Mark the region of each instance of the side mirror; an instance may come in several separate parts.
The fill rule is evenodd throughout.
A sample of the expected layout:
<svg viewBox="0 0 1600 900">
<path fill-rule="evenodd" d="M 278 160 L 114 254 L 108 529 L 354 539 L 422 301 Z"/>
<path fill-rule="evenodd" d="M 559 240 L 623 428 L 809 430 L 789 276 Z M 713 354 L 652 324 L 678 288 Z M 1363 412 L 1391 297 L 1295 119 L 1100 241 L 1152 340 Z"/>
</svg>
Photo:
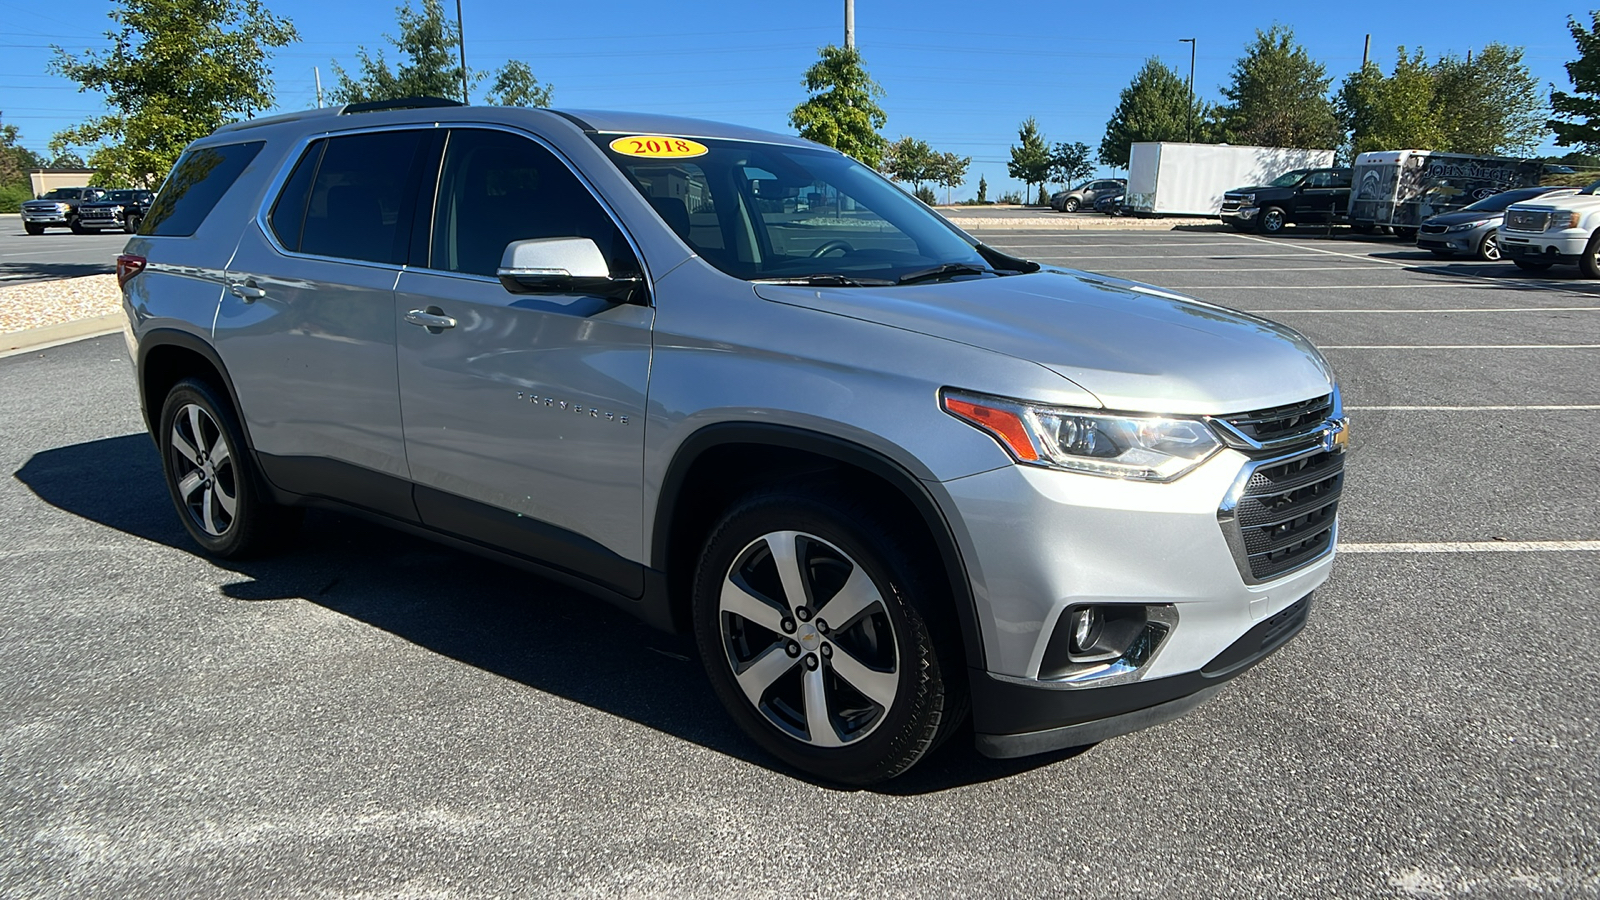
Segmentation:
<svg viewBox="0 0 1600 900">
<path fill-rule="evenodd" d="M 631 302 L 642 285 L 642 279 L 636 276 L 613 277 L 604 257 L 592 239 L 579 237 L 558 237 L 515 241 L 507 245 L 497 272 L 498 278 L 508 292 L 520 294 L 556 294 L 579 293 L 595 294 L 618 302 Z"/>
</svg>

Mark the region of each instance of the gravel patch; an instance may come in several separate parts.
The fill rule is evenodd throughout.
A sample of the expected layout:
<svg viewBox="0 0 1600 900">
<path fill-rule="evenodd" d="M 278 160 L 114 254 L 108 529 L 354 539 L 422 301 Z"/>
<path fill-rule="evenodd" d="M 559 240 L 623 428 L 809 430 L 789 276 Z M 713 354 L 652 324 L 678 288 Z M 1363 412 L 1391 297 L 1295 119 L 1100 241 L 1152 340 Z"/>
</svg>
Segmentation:
<svg viewBox="0 0 1600 900">
<path fill-rule="evenodd" d="M 117 312 L 121 307 L 121 295 L 114 275 L 95 275 L 82 277 L 26 284 L 0 288 L 0 334 L 4 334 L 102 316 Z"/>
</svg>

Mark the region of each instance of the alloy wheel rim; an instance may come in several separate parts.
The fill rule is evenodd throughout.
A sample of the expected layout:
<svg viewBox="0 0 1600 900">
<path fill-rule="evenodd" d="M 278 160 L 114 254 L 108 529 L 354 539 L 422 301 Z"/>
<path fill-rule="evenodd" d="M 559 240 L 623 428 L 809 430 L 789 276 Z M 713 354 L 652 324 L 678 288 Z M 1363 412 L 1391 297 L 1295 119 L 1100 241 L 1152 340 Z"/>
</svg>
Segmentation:
<svg viewBox="0 0 1600 900">
<path fill-rule="evenodd" d="M 1496 234 L 1490 234 L 1485 238 L 1483 246 L 1483 255 L 1486 260 L 1493 261 L 1501 259 L 1501 254 Z"/>
<path fill-rule="evenodd" d="M 172 423 L 168 464 L 171 469 L 179 498 L 194 524 L 212 537 L 222 537 L 232 527 L 236 517 L 238 497 L 237 471 L 226 439 L 213 417 L 198 404 L 188 403 L 181 408 Z"/>
<path fill-rule="evenodd" d="M 840 548 L 813 535 L 792 530 L 765 534 L 748 544 L 735 558 L 723 580 L 719 599 L 718 620 L 727 664 L 746 699 L 762 717 L 792 739 L 820 748 L 840 748 L 864 739 L 882 725 L 898 694 L 899 664 L 896 636 L 882 593 L 864 569 Z"/>
<path fill-rule="evenodd" d="M 1274 210 L 1266 214 L 1263 219 L 1263 223 L 1268 231 L 1278 231 L 1282 226 L 1282 215 Z"/>
</svg>

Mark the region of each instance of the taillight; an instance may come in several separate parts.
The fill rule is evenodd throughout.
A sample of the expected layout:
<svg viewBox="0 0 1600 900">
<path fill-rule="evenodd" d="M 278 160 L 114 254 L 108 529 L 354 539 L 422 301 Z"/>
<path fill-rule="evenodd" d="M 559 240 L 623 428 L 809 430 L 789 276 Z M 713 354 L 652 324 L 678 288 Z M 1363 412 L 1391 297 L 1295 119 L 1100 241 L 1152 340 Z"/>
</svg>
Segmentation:
<svg viewBox="0 0 1600 900">
<path fill-rule="evenodd" d="M 146 258 L 138 255 L 122 254 L 117 257 L 116 264 L 116 273 L 119 287 L 125 286 L 127 282 L 144 270 L 147 263 Z"/>
</svg>

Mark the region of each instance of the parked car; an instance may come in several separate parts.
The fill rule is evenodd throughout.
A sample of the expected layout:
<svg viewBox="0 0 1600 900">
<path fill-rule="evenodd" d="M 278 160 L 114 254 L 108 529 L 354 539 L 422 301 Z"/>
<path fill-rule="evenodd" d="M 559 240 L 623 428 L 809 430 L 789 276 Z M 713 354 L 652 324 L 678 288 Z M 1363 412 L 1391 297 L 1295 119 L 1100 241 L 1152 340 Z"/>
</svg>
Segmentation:
<svg viewBox="0 0 1600 900">
<path fill-rule="evenodd" d="M 1108 193 L 1095 200 L 1094 207 L 1096 212 L 1116 217 L 1124 215 L 1124 209 L 1125 191 L 1120 190 L 1113 193 Z"/>
<path fill-rule="evenodd" d="M 79 223 L 83 231 L 100 231 L 113 229 L 132 233 L 136 231 L 154 196 L 153 192 L 146 190 L 132 190 L 119 189 L 110 191 L 102 199 L 81 204 L 78 211 Z"/>
<path fill-rule="evenodd" d="M 1225 192 L 1220 214 L 1221 220 L 1240 232 L 1250 230 L 1269 235 L 1280 233 L 1287 225 L 1326 224 L 1343 220 L 1350 198 L 1352 171 L 1348 168 L 1292 169 L 1265 185 L 1238 188 Z"/>
<path fill-rule="evenodd" d="M 692 634 L 707 676 L 732 718 L 774 757 L 826 780 L 863 785 L 902 773 L 969 720 L 980 751 L 1003 758 L 1092 743 L 1180 716 L 1297 634 L 1333 561 L 1348 427 L 1332 368 L 1305 337 L 1271 321 L 1119 279 L 1041 266 L 986 247 L 865 166 L 801 138 L 664 115 L 486 107 L 417 98 L 293 113 L 226 126 L 186 149 L 118 263 L 139 395 L 178 518 L 201 549 L 227 559 L 281 547 L 304 505 L 340 509 L 571 584 L 666 629 Z M 834 215 L 793 212 L 798 197 Z"/>
<path fill-rule="evenodd" d="M 1532 187 L 1514 189 L 1490 195 L 1459 210 L 1431 217 L 1421 223 L 1416 243 L 1418 247 L 1429 250 L 1436 256 L 1447 258 L 1460 254 L 1475 255 L 1481 260 L 1496 261 L 1502 258 L 1498 236 L 1508 206 L 1537 198 L 1576 193 L 1577 188 L 1555 187 Z"/>
<path fill-rule="evenodd" d="M 1507 207 L 1498 240 L 1503 257 L 1512 260 L 1521 270 L 1533 272 L 1546 270 L 1555 265 L 1577 265 L 1585 277 L 1600 278 L 1600 180 L 1574 193 L 1548 194 Z"/>
<path fill-rule="evenodd" d="M 67 227 L 75 233 L 85 233 L 79 221 L 78 210 L 81 204 L 103 198 L 106 192 L 102 189 L 90 187 L 69 187 L 52 190 L 36 200 L 24 201 L 21 205 L 21 215 L 26 233 L 30 235 L 42 235 L 48 227 Z"/>
<path fill-rule="evenodd" d="M 1126 179 L 1100 179 L 1087 182 L 1073 189 L 1054 193 L 1050 199 L 1050 205 L 1053 210 L 1067 212 L 1074 212 L 1084 207 L 1092 208 L 1099 197 L 1112 193 L 1121 193 L 1126 187 Z"/>
</svg>

